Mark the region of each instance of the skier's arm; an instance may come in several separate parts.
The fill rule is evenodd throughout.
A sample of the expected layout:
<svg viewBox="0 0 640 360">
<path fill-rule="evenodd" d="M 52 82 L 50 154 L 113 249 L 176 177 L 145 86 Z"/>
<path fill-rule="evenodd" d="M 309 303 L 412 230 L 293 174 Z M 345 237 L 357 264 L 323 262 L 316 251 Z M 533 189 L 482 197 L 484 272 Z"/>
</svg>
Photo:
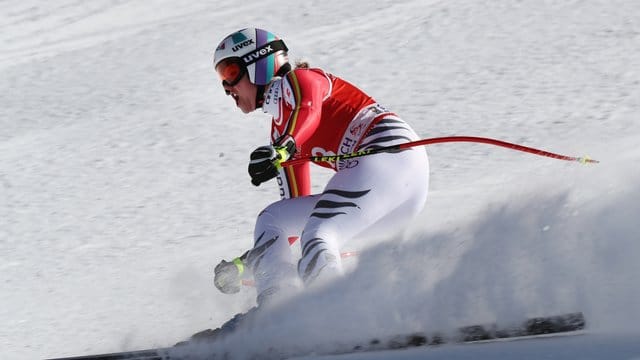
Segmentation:
<svg viewBox="0 0 640 360">
<path fill-rule="evenodd" d="M 293 110 L 287 124 L 285 135 L 291 136 L 295 140 L 296 144 L 305 144 L 315 132 L 319 126 L 322 112 L 322 105 L 324 97 L 328 93 L 330 85 L 329 80 L 323 75 L 304 69 L 289 72 L 285 77 L 284 92 L 284 97 L 285 105 L 289 105 L 293 104 Z"/>
<path fill-rule="evenodd" d="M 258 147 L 250 154 L 250 162 L 248 170 L 252 184 L 257 186 L 278 176 L 281 198 L 288 198 L 306 195 L 310 194 L 310 179 L 308 165 L 301 165 L 283 170 L 280 164 L 290 158 L 300 149 L 305 149 L 305 145 L 319 127 L 322 113 L 322 104 L 325 96 L 329 93 L 331 86 L 330 80 L 325 76 L 316 72 L 301 69 L 290 72 L 282 79 L 282 88 L 283 96 L 278 98 L 278 106 L 280 110 L 276 116 L 278 118 L 282 115 L 284 107 L 289 115 L 283 132 L 276 131 L 272 127 L 272 144 Z"/>
<path fill-rule="evenodd" d="M 317 129 L 320 123 L 322 104 L 325 95 L 329 92 L 330 84 L 326 77 L 317 73 L 306 70 L 299 70 L 288 73 L 284 79 L 283 90 L 284 98 L 280 100 L 292 110 L 287 125 L 284 135 L 273 142 L 277 145 L 282 139 L 291 138 L 297 144 L 304 144 Z M 298 165 L 280 169 L 277 178 L 281 199 L 310 195 L 311 191 L 310 169 L 309 162 Z"/>
</svg>

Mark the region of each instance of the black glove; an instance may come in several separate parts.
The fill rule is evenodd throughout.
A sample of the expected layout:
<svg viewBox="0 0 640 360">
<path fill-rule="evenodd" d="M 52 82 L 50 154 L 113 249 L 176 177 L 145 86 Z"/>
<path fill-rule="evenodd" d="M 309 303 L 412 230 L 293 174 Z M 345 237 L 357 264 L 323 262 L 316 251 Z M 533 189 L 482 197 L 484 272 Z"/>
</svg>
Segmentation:
<svg viewBox="0 0 640 360">
<path fill-rule="evenodd" d="M 248 167 L 248 171 L 253 185 L 258 186 L 262 183 L 267 181 L 277 176 L 281 167 L 281 163 L 289 159 L 295 152 L 295 144 L 294 139 L 288 136 L 282 141 L 277 141 L 275 145 L 267 145 L 259 147 L 252 152 L 250 156 L 250 162 Z"/>
<path fill-rule="evenodd" d="M 229 294 L 233 294 L 239 292 L 241 287 L 241 277 L 244 270 L 244 265 L 240 257 L 230 261 L 231 262 L 223 260 L 214 268 L 214 284 L 222 293 Z"/>
</svg>

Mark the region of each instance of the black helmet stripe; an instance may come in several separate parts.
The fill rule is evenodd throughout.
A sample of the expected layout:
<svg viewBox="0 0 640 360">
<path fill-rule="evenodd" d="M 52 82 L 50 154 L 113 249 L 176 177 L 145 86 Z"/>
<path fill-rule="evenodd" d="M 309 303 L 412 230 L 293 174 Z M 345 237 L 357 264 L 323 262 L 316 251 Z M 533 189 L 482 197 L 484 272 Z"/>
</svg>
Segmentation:
<svg viewBox="0 0 640 360">
<path fill-rule="evenodd" d="M 281 50 L 288 51 L 288 49 L 282 40 L 275 40 L 266 44 L 261 47 L 242 56 L 242 59 L 245 65 L 248 66 L 252 64 Z"/>
</svg>

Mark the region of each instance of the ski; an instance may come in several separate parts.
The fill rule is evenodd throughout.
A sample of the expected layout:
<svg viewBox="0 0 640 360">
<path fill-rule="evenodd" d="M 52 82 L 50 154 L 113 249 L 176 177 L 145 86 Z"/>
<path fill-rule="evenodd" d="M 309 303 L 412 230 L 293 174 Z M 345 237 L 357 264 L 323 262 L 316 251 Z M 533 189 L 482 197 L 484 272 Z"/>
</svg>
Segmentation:
<svg viewBox="0 0 640 360">
<path fill-rule="evenodd" d="M 459 328 L 453 334 L 435 333 L 428 334 L 424 333 L 416 333 L 392 337 L 388 341 L 373 340 L 367 344 L 355 346 L 354 350 L 359 351 L 397 349 L 420 346 L 432 346 L 445 344 L 483 342 L 504 339 L 533 338 L 553 334 L 576 332 L 585 328 L 586 322 L 582 312 L 577 312 L 553 316 L 529 318 L 521 323 L 505 326 L 494 324 L 466 326 Z"/>
<path fill-rule="evenodd" d="M 433 346 L 456 343 L 469 343 L 491 341 L 506 339 L 525 339 L 564 333 L 574 333 L 584 329 L 586 325 L 585 317 L 582 312 L 574 312 L 560 315 L 530 318 L 520 323 L 506 326 L 497 324 L 475 325 L 458 328 L 453 334 L 448 334 L 435 332 L 428 334 L 423 332 L 396 336 L 384 340 L 378 339 L 373 339 L 365 343 L 337 349 L 333 354 L 400 349 L 421 346 Z M 171 354 L 173 348 L 159 348 L 144 350 L 105 354 L 58 358 L 48 360 L 189 360 L 189 355 L 177 356 Z M 305 354 L 289 354 L 289 356 L 300 356 Z"/>
<path fill-rule="evenodd" d="M 122 352 L 93 355 L 78 356 L 58 358 L 48 359 L 49 360 L 167 360 L 172 359 L 168 353 L 171 348 L 158 348 L 156 349 L 152 349 L 133 351 Z M 179 358 L 174 360 L 180 360 Z"/>
</svg>

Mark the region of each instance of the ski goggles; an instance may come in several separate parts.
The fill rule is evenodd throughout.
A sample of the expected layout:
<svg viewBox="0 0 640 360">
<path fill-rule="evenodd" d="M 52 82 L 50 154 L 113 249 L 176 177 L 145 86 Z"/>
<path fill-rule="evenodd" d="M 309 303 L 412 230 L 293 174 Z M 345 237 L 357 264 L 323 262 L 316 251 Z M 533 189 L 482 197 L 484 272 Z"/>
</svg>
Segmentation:
<svg viewBox="0 0 640 360">
<path fill-rule="evenodd" d="M 230 58 L 224 60 L 217 65 L 216 70 L 219 76 L 222 81 L 223 85 L 230 86 L 235 86 L 242 78 L 247 72 L 247 68 L 243 62 L 240 58 Z"/>
</svg>

